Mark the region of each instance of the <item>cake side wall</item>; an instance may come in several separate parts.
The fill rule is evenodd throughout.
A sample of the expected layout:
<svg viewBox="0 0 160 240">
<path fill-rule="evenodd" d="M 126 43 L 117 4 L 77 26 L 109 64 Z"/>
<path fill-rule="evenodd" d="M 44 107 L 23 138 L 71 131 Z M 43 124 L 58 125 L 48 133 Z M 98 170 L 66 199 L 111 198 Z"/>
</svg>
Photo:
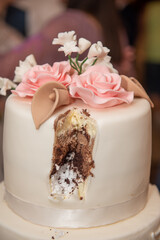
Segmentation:
<svg viewBox="0 0 160 240">
<path fill-rule="evenodd" d="M 68 106 L 56 111 L 55 115 L 43 124 L 38 131 L 35 129 L 30 110 L 30 102 L 20 101 L 16 96 L 12 96 L 7 100 L 5 116 L 4 137 L 4 161 L 5 183 L 7 191 L 23 201 L 47 207 L 70 208 L 79 208 L 84 209 L 111 206 L 126 202 L 135 198 L 142 194 L 147 189 L 149 180 L 151 155 L 151 116 L 150 107 L 147 101 L 143 99 L 137 99 L 130 105 L 124 104 L 117 107 L 101 110 L 89 109 L 90 116 L 97 121 L 97 136 L 93 156 L 95 163 L 95 168 L 93 171 L 94 177 L 90 177 L 86 194 L 86 198 L 82 201 L 79 200 L 75 193 L 70 199 L 62 201 L 53 201 L 49 200 L 49 176 L 52 164 L 51 162 L 54 138 L 54 130 L 53 128 L 54 120 L 58 115 L 75 106 L 85 108 L 87 107 L 77 101 L 73 105 Z M 142 199 L 141 207 L 145 205 L 146 200 L 146 196 Z"/>
<path fill-rule="evenodd" d="M 40 197 L 42 190 L 44 195 L 48 195 L 48 173 L 51 167 L 51 161 L 46 160 L 52 158 L 52 154 L 51 149 L 53 145 L 53 126 L 50 126 L 46 132 L 45 125 L 42 126 L 41 131 L 36 131 L 32 118 L 30 108 L 31 107 L 30 100 L 22 102 L 12 96 L 7 101 L 5 112 L 4 135 L 3 148 L 4 156 L 4 160 L 5 184 L 7 189 L 13 194 L 27 201 L 30 201 L 30 197 L 36 200 L 37 202 Z M 12 102 L 12 97 L 14 98 Z M 48 163 L 48 166 L 45 164 Z M 38 193 L 39 191 L 40 195 Z"/>
</svg>

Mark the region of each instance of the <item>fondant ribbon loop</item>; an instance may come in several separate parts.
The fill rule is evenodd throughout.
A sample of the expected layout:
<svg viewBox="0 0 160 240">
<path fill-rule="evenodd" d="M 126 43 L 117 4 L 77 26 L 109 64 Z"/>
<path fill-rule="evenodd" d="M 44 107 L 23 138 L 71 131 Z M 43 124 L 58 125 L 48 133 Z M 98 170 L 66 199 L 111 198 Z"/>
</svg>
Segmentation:
<svg viewBox="0 0 160 240">
<path fill-rule="evenodd" d="M 51 117 L 55 110 L 61 106 L 70 104 L 71 100 L 69 93 L 66 87 L 63 85 L 55 81 L 51 81 L 53 82 L 48 82 L 41 86 L 36 92 L 32 100 L 31 111 L 32 109 L 32 116 L 37 130 L 39 128 L 41 124 Z"/>
<path fill-rule="evenodd" d="M 134 96 L 136 97 L 140 97 L 144 98 L 149 101 L 150 104 L 153 109 L 154 105 L 153 103 L 140 83 L 139 82 L 139 81 L 132 77 L 130 78 L 126 77 L 128 76 L 121 75 L 121 86 L 127 91 L 132 91 L 134 92 Z"/>
<path fill-rule="evenodd" d="M 152 240 L 159 240 L 160 238 L 160 225 L 158 229 L 158 230 L 154 232 L 151 233 L 151 236 Z"/>
</svg>

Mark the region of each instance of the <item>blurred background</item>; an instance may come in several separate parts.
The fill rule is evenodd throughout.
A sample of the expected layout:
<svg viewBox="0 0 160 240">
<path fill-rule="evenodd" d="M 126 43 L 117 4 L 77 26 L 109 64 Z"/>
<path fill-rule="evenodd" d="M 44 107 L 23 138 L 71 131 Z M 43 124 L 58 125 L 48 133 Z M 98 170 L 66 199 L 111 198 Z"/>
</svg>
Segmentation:
<svg viewBox="0 0 160 240">
<path fill-rule="evenodd" d="M 57 52 L 57 47 L 51 44 L 53 39 L 60 32 L 75 30 L 78 37 L 84 37 L 94 43 L 99 40 L 110 49 L 110 56 L 112 56 L 112 62 L 114 66 L 120 73 L 137 78 L 142 84 L 147 91 L 155 106 L 152 112 L 153 124 L 153 138 L 152 155 L 151 182 L 158 185 L 160 190 L 160 0 L 149 0 L 79 0 L 0 0 L 0 76 L 13 79 L 14 71 L 20 60 L 24 60 L 29 54 L 34 54 L 38 64 L 48 63 L 52 65 L 56 61 L 60 61 L 64 60 L 63 53 Z M 0 96 L 0 182 L 3 178 L 3 166 L 2 143 L 3 122 L 5 97 Z"/>
</svg>

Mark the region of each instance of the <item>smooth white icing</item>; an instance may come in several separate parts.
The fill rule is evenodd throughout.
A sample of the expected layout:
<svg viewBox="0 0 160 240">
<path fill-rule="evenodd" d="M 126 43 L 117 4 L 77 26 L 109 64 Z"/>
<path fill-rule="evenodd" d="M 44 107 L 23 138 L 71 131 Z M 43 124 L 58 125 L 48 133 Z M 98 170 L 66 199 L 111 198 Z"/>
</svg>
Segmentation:
<svg viewBox="0 0 160 240">
<path fill-rule="evenodd" d="M 85 104 L 78 100 L 71 105 L 62 108 L 56 111 L 54 115 L 41 126 L 39 130 L 36 130 L 33 121 L 30 110 L 31 106 L 30 99 L 24 99 L 11 95 L 7 100 L 5 112 L 4 137 L 3 147 L 4 153 L 4 163 L 5 185 L 8 192 L 19 199 L 28 203 L 45 207 L 50 207 L 63 209 L 82 209 L 101 208 L 124 203 L 134 199 L 146 191 L 149 182 L 151 153 L 151 112 L 149 103 L 143 99 L 135 99 L 131 105 L 124 104 L 111 108 L 100 110 L 89 108 L 87 107 L 90 114 L 96 121 L 98 130 L 94 149 L 93 158 L 95 162 L 94 177 L 90 177 L 85 198 L 82 202 L 75 194 L 70 198 L 63 201 L 50 201 L 48 197 L 50 192 L 49 177 L 52 165 L 52 154 L 54 139 L 54 131 L 53 126 L 55 118 L 60 114 L 73 107 L 86 108 Z M 148 199 L 144 196 L 143 200 L 136 204 L 134 208 L 129 207 L 125 209 L 125 217 L 133 215 L 142 209 Z M 120 215 L 114 222 L 123 218 Z M 99 220 L 94 219 L 95 223 Z"/>
<path fill-rule="evenodd" d="M 150 186 L 149 191 L 148 200 L 146 205 L 144 209 L 137 215 L 133 217 L 123 221 L 113 224 L 101 227 L 86 229 L 59 229 L 39 226 L 26 221 L 18 216 L 12 211 L 8 207 L 6 203 L 3 199 L 4 195 L 4 186 L 2 182 L 0 185 L 0 235 L 1 239 L 6 240 L 51 240 L 53 235 L 56 240 L 109 240 L 158 240 L 154 236 L 158 235 L 160 231 L 160 197 L 157 188 L 154 186 Z"/>
<path fill-rule="evenodd" d="M 61 208 L 49 207 L 44 207 L 26 202 L 18 198 L 6 191 L 5 199 L 9 207 L 20 216 L 33 223 L 46 226 L 61 228 L 84 228 L 100 226 L 113 223 L 130 217 L 136 214 L 141 210 L 144 205 L 144 202 L 147 197 L 147 188 L 146 191 L 141 194 L 135 198 L 133 198 L 127 202 L 121 203 L 114 205 L 96 208 L 78 209 Z"/>
</svg>

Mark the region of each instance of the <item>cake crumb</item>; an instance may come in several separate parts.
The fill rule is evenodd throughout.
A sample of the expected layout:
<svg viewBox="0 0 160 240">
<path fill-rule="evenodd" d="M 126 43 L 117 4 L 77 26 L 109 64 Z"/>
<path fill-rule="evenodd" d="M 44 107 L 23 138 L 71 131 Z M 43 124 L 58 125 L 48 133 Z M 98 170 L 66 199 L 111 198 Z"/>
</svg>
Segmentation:
<svg viewBox="0 0 160 240">
<path fill-rule="evenodd" d="M 70 180 L 67 178 L 66 177 L 65 182 L 69 185 L 70 184 Z"/>
<path fill-rule="evenodd" d="M 87 109 L 82 109 L 82 113 L 86 115 L 88 117 L 90 117 L 90 114 Z"/>
</svg>

